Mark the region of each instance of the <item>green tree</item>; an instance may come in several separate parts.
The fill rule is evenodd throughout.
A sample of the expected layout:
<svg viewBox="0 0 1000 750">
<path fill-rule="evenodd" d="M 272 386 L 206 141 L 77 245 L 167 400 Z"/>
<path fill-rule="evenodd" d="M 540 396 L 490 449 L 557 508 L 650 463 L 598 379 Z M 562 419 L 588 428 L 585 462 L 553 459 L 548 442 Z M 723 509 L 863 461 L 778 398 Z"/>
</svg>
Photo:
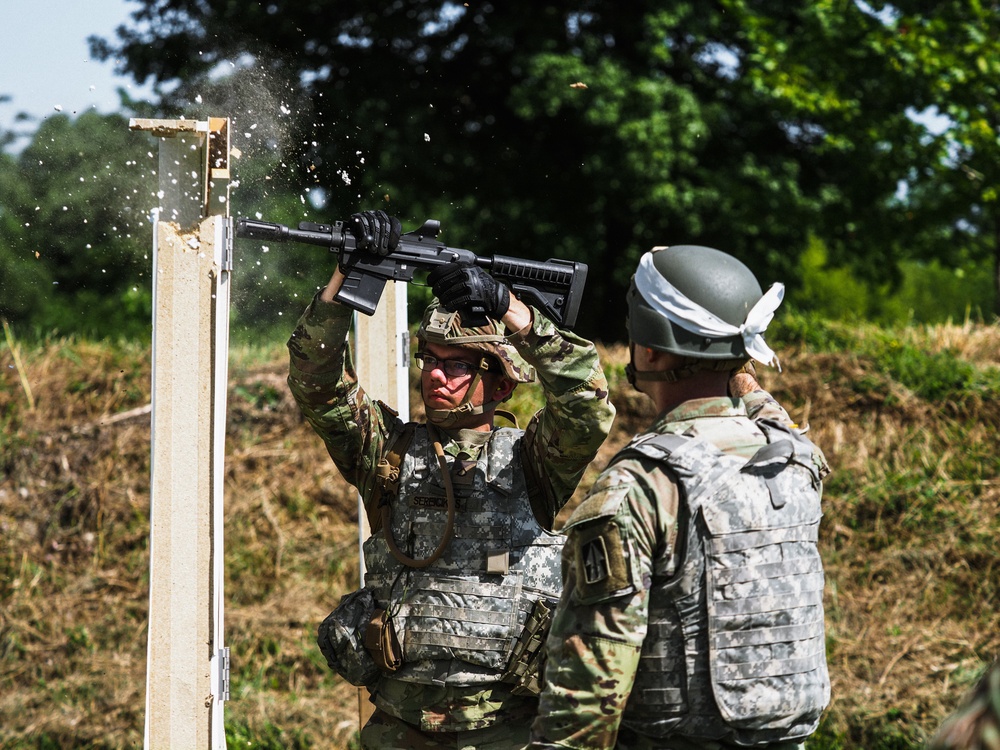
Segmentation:
<svg viewBox="0 0 1000 750">
<path fill-rule="evenodd" d="M 1000 217 L 997 212 L 1000 167 L 1000 40 L 990 32 L 1000 21 L 1000 3 L 959 0 L 929 3 L 893 3 L 853 1 L 808 3 L 782 23 L 762 15 L 748 15 L 742 22 L 753 52 L 748 70 L 760 96 L 769 99 L 785 121 L 795 124 L 815 160 L 818 189 L 832 194 L 819 231 L 837 263 L 849 262 L 875 280 L 885 279 L 885 268 L 897 274 L 907 260 L 939 262 L 957 270 L 977 264 L 993 265 L 994 312 L 1000 313 Z M 748 10 L 741 1 L 731 6 Z"/>
<path fill-rule="evenodd" d="M 1000 2 L 966 2 L 928 3 L 926 13 L 902 13 L 895 23 L 897 55 L 902 65 L 911 66 L 927 95 L 923 103 L 946 119 L 944 130 L 936 140 L 937 156 L 926 168 L 926 179 L 913 181 L 919 193 L 914 200 L 914 211 L 924 211 L 940 219 L 929 231 L 929 242 L 949 245 L 948 261 L 975 261 L 992 258 L 995 313 L 1000 314 L 1000 40 L 994 32 L 1000 19 Z"/>
<path fill-rule="evenodd" d="M 186 110 L 230 66 L 285 91 L 281 106 L 300 118 L 283 157 L 300 181 L 326 189 L 328 220 L 361 208 L 386 205 L 410 224 L 431 216 L 443 220 L 446 241 L 483 252 L 572 257 L 592 264 L 585 332 L 608 340 L 622 336 L 622 292 L 639 253 L 654 244 L 698 242 L 728 249 L 752 265 L 765 284 L 779 278 L 792 282 L 811 235 L 822 241 L 833 259 L 877 283 L 894 280 L 900 259 L 986 259 L 991 239 L 991 172 L 973 165 L 995 163 L 999 151 L 991 117 L 974 114 L 993 91 L 994 42 L 983 31 L 997 24 L 996 4 L 919 3 L 905 13 L 883 3 L 841 0 L 683 2 L 678 0 L 578 0 L 539 4 L 525 0 L 469 5 L 437 0 L 408 0 L 376 6 L 362 0 L 276 0 L 259 4 L 234 4 L 225 0 L 139 0 L 133 26 L 120 28 L 117 41 L 91 40 L 95 55 L 120 59 L 123 72 L 164 85 L 164 106 Z M 249 126 L 261 112 L 250 84 L 224 113 Z M 936 104 L 958 128 L 937 136 L 911 116 Z M 982 70 L 956 85 L 954 65 Z"/>
<path fill-rule="evenodd" d="M 151 318 L 149 210 L 156 204 L 156 148 L 147 137 L 129 131 L 127 120 L 120 116 L 86 113 L 74 119 L 58 114 L 43 121 L 28 146 L 16 157 L 0 152 L 0 261 L 4 270 L 0 277 L 0 314 L 16 322 L 27 322 L 41 334 L 55 331 L 102 336 L 134 335 L 148 331 Z"/>
<path fill-rule="evenodd" d="M 26 185 L 19 178 L 16 159 L 0 151 L 0 224 L 0 258 L 0 310 L 0 316 L 9 319 L 20 320 L 39 307 L 41 295 L 47 284 L 51 283 L 45 268 L 27 253 L 16 250 L 12 239 L 21 236 L 24 230 L 19 218 L 11 211 L 10 206 L 27 204 Z"/>
</svg>

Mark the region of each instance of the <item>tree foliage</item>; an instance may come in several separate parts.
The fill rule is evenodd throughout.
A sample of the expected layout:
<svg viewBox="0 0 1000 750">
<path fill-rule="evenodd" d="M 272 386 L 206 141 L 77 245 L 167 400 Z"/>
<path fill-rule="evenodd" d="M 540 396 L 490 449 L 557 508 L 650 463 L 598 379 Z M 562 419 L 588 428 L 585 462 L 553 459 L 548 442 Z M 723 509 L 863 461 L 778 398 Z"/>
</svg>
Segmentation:
<svg viewBox="0 0 1000 750">
<path fill-rule="evenodd" d="M 622 291 L 639 254 L 653 245 L 696 241 L 733 252 L 752 266 L 764 282 L 794 279 L 811 236 L 821 239 L 837 266 L 848 264 L 872 281 L 891 281 L 902 259 L 937 259 L 947 264 L 986 261 L 996 251 L 997 81 L 996 3 L 948 1 L 895 6 L 858 0 L 794 0 L 784 3 L 720 0 L 705 4 L 669 0 L 458 3 L 424 0 L 374 4 L 359 0 L 233 3 L 228 0 L 137 0 L 132 22 L 112 40 L 91 40 L 95 53 L 120 60 L 121 71 L 158 84 L 164 112 L 174 116 L 211 105 L 233 118 L 236 145 L 260 143 L 277 158 L 289 195 L 320 187 L 328 199 L 319 219 L 339 219 L 359 208 L 386 206 L 411 226 L 431 216 L 443 220 L 446 242 L 483 252 L 580 259 L 592 265 L 584 332 L 610 340 L 622 336 Z M 255 125 L 285 119 L 281 138 L 259 139 Z M 932 130 L 912 115 L 929 111 L 948 117 L 944 131 Z M 244 208 L 264 193 L 245 190 L 242 178 L 233 201 Z M 238 169 L 274 177 L 277 170 L 255 168 L 248 157 Z M 240 84 L 226 87 L 223 79 L 236 72 Z"/>
<path fill-rule="evenodd" d="M 85 333 L 98 336 L 133 335 L 148 329 L 151 315 L 149 211 L 155 204 L 156 147 L 140 134 L 129 132 L 127 120 L 120 116 L 86 113 L 74 119 L 61 114 L 43 120 L 31 141 L 17 157 L 0 153 L 0 263 L 5 271 L 0 276 L 0 315 L 15 321 L 29 321 L 39 332 Z"/>
<path fill-rule="evenodd" d="M 900 259 L 935 260 L 956 268 L 974 261 L 993 262 L 996 292 L 1000 255 L 1000 226 L 996 209 L 1000 159 L 1000 90 L 1000 41 L 988 31 L 1000 22 L 1000 4 L 995 2 L 869 3 L 811 2 L 790 24 L 745 23 L 757 51 L 752 75 L 762 96 L 771 96 L 786 122 L 793 123 L 815 163 L 816 189 L 832 194 L 818 229 L 839 262 L 847 260 L 879 279 L 879 269 L 896 269 Z"/>
</svg>

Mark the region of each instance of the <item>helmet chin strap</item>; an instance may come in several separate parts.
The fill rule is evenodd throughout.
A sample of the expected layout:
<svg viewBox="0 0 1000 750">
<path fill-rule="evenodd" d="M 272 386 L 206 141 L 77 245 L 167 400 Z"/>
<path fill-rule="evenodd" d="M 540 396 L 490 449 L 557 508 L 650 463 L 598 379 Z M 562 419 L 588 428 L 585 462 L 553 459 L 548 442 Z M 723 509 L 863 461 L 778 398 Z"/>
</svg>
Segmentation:
<svg viewBox="0 0 1000 750">
<path fill-rule="evenodd" d="M 629 343 L 630 360 L 625 369 L 626 378 L 631 387 L 636 388 L 639 381 L 657 381 L 674 382 L 691 376 L 701 367 L 694 363 L 688 363 L 680 368 L 669 370 L 641 371 L 636 369 L 634 359 L 635 345 L 633 341 Z"/>
<path fill-rule="evenodd" d="M 477 386 L 482 378 L 483 367 L 476 369 L 476 373 L 468 387 L 461 403 L 455 409 L 426 409 L 427 420 L 439 428 L 448 429 L 454 427 L 457 422 L 467 416 L 477 416 L 497 408 L 502 402 L 497 400 L 486 402 L 478 406 L 473 405 L 471 401 Z"/>
<path fill-rule="evenodd" d="M 670 370 L 640 371 L 635 368 L 634 359 L 634 344 L 630 344 L 630 360 L 625 369 L 627 382 L 635 389 L 638 381 L 675 382 L 689 378 L 702 371 L 722 371 L 733 370 L 743 364 L 735 360 L 702 360 L 690 358 L 686 358 L 686 363 L 679 367 Z"/>
<path fill-rule="evenodd" d="M 627 380 L 634 389 L 638 381 L 659 381 L 674 382 L 691 377 L 697 372 L 707 369 L 700 364 L 690 364 L 683 367 L 671 370 L 645 371 L 639 371 L 635 369 L 634 363 L 630 362 L 625 368 L 625 372 Z"/>
<path fill-rule="evenodd" d="M 497 407 L 502 402 L 498 401 L 492 401 L 478 406 L 474 406 L 468 403 L 461 405 L 455 409 L 447 410 L 427 409 L 426 413 L 428 421 L 438 427 L 445 429 L 451 429 L 462 418 L 469 415 L 480 415 Z"/>
</svg>

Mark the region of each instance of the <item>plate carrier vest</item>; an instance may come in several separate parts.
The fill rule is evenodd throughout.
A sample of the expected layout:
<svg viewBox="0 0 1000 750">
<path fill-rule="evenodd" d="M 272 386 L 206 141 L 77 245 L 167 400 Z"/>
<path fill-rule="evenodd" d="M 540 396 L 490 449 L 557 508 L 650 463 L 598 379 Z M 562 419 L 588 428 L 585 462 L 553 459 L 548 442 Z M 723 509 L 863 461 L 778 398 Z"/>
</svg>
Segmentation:
<svg viewBox="0 0 1000 750">
<path fill-rule="evenodd" d="M 623 718 L 623 724 L 644 735 L 658 737 L 676 735 L 748 746 L 801 739 L 814 732 L 831 695 L 825 653 L 822 563 L 817 548 L 821 491 L 820 475 L 813 458 L 814 445 L 796 431 L 774 421 L 756 421 L 769 442 L 749 460 L 726 454 L 705 440 L 673 434 L 647 434 L 634 439 L 615 459 L 640 456 L 662 463 L 678 480 L 681 499 L 680 524 L 686 531 L 677 572 L 668 579 L 664 571 L 669 559 L 657 561 L 650 597 L 649 628 L 643 644 L 636 679 Z"/>
<path fill-rule="evenodd" d="M 493 429 L 476 462 L 448 458 L 456 504 L 453 537 L 439 558 L 425 568 L 407 568 L 390 553 L 382 532 L 373 534 L 364 544 L 366 570 L 365 585 L 391 616 L 403 652 L 403 664 L 392 678 L 421 684 L 470 686 L 500 681 L 512 652 L 539 599 L 543 605 L 556 603 L 561 591 L 561 553 L 565 536 L 546 531 L 533 516 L 518 443 L 524 431 L 510 428 Z M 398 495 L 392 499 L 391 532 L 398 546 L 413 558 L 427 558 L 438 546 L 445 528 L 446 496 L 438 464 L 426 426 L 417 425 L 399 466 Z"/>
</svg>

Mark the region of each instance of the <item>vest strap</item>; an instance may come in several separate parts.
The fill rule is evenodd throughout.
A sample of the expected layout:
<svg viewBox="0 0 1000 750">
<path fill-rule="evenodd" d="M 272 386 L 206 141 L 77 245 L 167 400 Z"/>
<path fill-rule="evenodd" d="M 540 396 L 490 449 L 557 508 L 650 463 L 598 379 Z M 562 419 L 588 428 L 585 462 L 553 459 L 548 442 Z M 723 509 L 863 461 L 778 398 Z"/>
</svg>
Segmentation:
<svg viewBox="0 0 1000 750">
<path fill-rule="evenodd" d="M 443 554 L 452 539 L 456 508 L 454 489 L 452 485 L 450 473 L 438 434 L 431 438 L 441 471 L 447 499 L 447 519 L 445 529 L 438 547 L 430 556 L 421 560 L 416 560 L 408 556 L 400 550 L 396 544 L 391 527 L 391 504 L 383 501 L 381 507 L 381 517 L 383 534 L 389 551 L 397 561 L 408 567 L 415 568 L 425 568 L 437 561 Z M 398 468 L 396 474 L 396 484 L 398 493 Z M 428 430 L 437 430 L 432 425 L 428 425 Z"/>
</svg>

